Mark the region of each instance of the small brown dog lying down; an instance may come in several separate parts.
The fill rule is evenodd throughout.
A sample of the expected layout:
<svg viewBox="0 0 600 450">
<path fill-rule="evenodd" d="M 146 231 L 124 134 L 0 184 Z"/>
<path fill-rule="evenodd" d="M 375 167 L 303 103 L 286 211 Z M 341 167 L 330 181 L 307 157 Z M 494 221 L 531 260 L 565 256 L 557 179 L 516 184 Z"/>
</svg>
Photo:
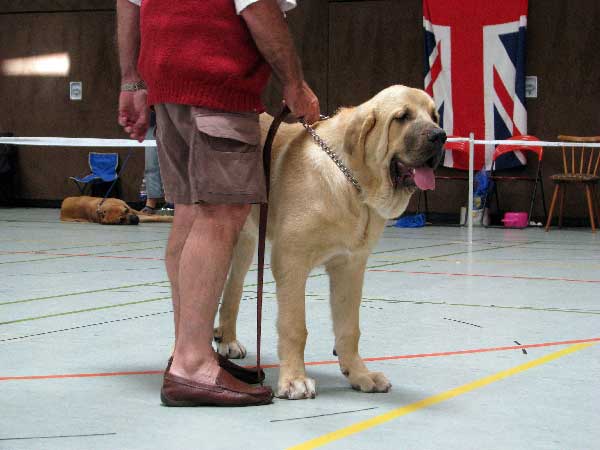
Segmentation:
<svg viewBox="0 0 600 450">
<path fill-rule="evenodd" d="M 81 196 L 77 197 L 67 197 L 62 201 L 60 219 L 67 222 L 91 222 L 103 224 L 124 225 L 137 225 L 138 223 L 155 222 L 172 222 L 174 217 L 170 216 L 147 215 L 131 208 L 123 200 L 112 198 L 108 198 L 102 202 L 103 199 L 98 197 Z"/>
</svg>

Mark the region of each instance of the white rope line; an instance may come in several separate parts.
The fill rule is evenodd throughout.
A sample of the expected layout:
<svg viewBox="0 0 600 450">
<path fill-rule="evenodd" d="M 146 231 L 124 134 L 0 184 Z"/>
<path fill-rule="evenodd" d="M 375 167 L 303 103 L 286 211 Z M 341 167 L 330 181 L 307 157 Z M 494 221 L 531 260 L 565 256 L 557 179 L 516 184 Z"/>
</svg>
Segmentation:
<svg viewBox="0 0 600 450">
<path fill-rule="evenodd" d="M 600 143 L 586 143 L 562 141 L 557 142 L 543 141 L 510 140 L 481 140 L 473 139 L 473 145 L 493 145 L 504 144 L 517 145 L 530 146 L 553 147 L 561 147 L 565 146 L 572 147 L 600 147 Z M 455 137 L 447 139 L 447 142 L 470 142 L 470 138 Z"/>
<path fill-rule="evenodd" d="M 6 144 L 40 146 L 81 147 L 149 147 L 156 146 L 156 140 L 146 140 L 141 143 L 130 139 L 106 139 L 82 138 L 38 137 L 0 137 L 0 144 Z M 472 245 L 473 225 L 472 217 L 473 205 L 473 194 L 474 172 L 473 162 L 475 145 L 491 145 L 504 144 L 528 146 L 555 147 L 600 147 L 600 143 L 557 142 L 539 141 L 505 140 L 475 140 L 472 132 L 469 138 L 461 137 L 456 137 L 448 138 L 447 142 L 469 142 L 469 193 L 467 218 L 468 236 L 468 243 Z"/>
<path fill-rule="evenodd" d="M 0 137 L 0 144 L 26 145 L 33 146 L 50 146 L 73 147 L 151 147 L 156 146 L 156 140 L 146 140 L 141 143 L 137 141 L 128 139 L 109 139 L 87 138 L 38 137 Z M 553 147 L 600 147 L 600 143 L 559 142 L 541 141 L 507 140 L 479 140 L 475 139 L 472 141 L 474 145 L 491 145 L 504 144 L 530 146 Z M 447 139 L 447 142 L 470 142 L 470 139 L 465 137 L 453 137 Z"/>
</svg>

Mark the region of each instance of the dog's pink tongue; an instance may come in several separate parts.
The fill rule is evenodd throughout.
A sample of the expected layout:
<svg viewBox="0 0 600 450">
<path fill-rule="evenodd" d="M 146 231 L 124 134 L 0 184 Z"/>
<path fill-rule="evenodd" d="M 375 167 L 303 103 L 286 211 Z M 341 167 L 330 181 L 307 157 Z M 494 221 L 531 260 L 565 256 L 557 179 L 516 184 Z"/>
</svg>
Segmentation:
<svg viewBox="0 0 600 450">
<path fill-rule="evenodd" d="M 414 168 L 414 179 L 416 186 L 422 190 L 435 190 L 435 178 L 434 173 L 432 168 L 424 167 Z"/>
</svg>

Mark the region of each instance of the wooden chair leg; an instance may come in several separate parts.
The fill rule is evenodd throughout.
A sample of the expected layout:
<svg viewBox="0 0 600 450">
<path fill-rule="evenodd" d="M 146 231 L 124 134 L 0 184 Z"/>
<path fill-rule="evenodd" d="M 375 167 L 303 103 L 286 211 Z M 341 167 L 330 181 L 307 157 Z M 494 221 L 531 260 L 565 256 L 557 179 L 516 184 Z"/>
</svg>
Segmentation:
<svg viewBox="0 0 600 450">
<path fill-rule="evenodd" d="M 559 213 L 558 228 L 562 228 L 563 219 L 564 203 L 565 194 L 567 189 L 567 185 L 563 185 L 560 192 L 559 209 Z"/>
<path fill-rule="evenodd" d="M 595 184 L 593 188 L 594 199 L 596 203 L 597 211 L 598 224 L 600 224 L 600 198 L 597 190 L 597 186 Z"/>
<path fill-rule="evenodd" d="M 551 203 L 549 212 L 547 218 L 546 226 L 545 227 L 545 231 L 548 232 L 550 227 L 558 194 L 560 190 L 560 184 L 556 184 L 554 190 Z"/>
<path fill-rule="evenodd" d="M 544 212 L 544 219 L 546 219 L 548 214 L 548 211 L 546 205 L 546 198 L 545 200 L 544 186 L 543 179 L 540 175 L 540 187 L 542 199 L 542 203 Z"/>
<path fill-rule="evenodd" d="M 591 191 L 592 202 L 594 210 L 596 214 L 596 223 L 600 228 L 600 199 L 598 196 L 597 186 L 595 185 L 590 185 Z"/>
<path fill-rule="evenodd" d="M 595 213 L 593 203 L 591 190 L 590 186 L 586 184 L 585 187 L 586 194 L 588 206 L 589 215 L 591 224 L 592 231 L 594 234 L 596 230 L 595 223 Z"/>
</svg>

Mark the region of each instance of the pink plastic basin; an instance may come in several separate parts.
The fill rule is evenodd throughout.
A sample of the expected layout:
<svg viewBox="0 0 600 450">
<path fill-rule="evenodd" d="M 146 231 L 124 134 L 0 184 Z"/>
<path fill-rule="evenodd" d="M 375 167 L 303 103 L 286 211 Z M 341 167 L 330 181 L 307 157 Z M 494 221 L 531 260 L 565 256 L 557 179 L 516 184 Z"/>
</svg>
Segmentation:
<svg viewBox="0 0 600 450">
<path fill-rule="evenodd" d="M 502 220 L 504 227 L 511 228 L 524 228 L 528 226 L 528 214 L 525 212 L 506 212 Z"/>
</svg>

